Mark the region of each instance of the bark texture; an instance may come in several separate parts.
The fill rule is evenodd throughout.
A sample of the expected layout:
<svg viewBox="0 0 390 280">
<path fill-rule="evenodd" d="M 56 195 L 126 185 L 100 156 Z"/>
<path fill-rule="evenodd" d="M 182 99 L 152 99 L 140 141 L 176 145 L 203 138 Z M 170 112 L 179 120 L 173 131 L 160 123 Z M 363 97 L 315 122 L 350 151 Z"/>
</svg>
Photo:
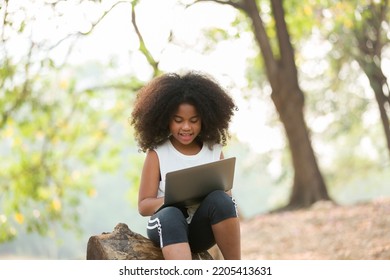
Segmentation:
<svg viewBox="0 0 390 280">
<path fill-rule="evenodd" d="M 326 200 L 330 200 L 325 183 L 319 168 L 311 142 L 310 137 L 304 116 L 304 94 L 299 86 L 297 70 L 294 55 L 294 51 L 287 28 L 283 6 L 281 0 L 271 0 L 272 11 L 275 21 L 278 48 L 279 52 L 275 55 L 271 46 L 270 40 L 267 35 L 257 4 L 255 0 L 244 0 L 243 10 L 252 21 L 255 38 L 260 48 L 265 65 L 266 71 L 272 90 L 271 97 L 279 115 L 280 119 L 283 124 L 289 145 L 292 162 L 294 170 L 294 179 L 290 199 L 288 205 L 280 210 L 286 210 L 309 207 L 317 201 Z"/>
<path fill-rule="evenodd" d="M 114 231 L 110 233 L 103 233 L 100 235 L 90 237 L 88 242 L 86 259 L 89 260 L 164 260 L 160 247 L 156 246 L 147 238 L 135 232 L 131 231 L 127 225 L 123 223 L 119 223 L 114 229 Z M 211 260 L 214 258 L 206 251 L 192 255 L 193 260 Z"/>
</svg>

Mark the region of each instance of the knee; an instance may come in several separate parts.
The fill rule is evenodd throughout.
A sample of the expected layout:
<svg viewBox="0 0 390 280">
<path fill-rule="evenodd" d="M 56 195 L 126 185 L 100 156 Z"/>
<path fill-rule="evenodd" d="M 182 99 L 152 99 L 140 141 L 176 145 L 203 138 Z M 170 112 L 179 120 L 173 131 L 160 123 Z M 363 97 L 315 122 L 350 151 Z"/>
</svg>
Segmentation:
<svg viewBox="0 0 390 280">
<path fill-rule="evenodd" d="M 188 242 L 188 225 L 185 217 L 181 210 L 175 207 L 167 207 L 162 209 L 151 217 L 150 221 L 149 219 L 147 230 L 148 236 L 155 244 L 159 244 L 161 248 L 172 244 L 179 243 Z"/>
<path fill-rule="evenodd" d="M 211 202 L 211 204 L 217 206 L 215 207 L 225 209 L 227 208 L 231 208 L 231 207 L 235 208 L 235 203 L 233 199 L 225 192 L 221 190 L 217 190 L 210 193 L 205 199 L 205 201 Z"/>
<path fill-rule="evenodd" d="M 153 218 L 158 218 L 159 222 L 166 227 L 170 227 L 174 228 L 182 225 L 186 225 L 187 223 L 183 213 L 181 210 L 175 207 L 165 207 L 155 214 Z"/>
<path fill-rule="evenodd" d="M 237 209 L 235 201 L 228 194 L 223 191 L 218 190 L 211 193 L 206 197 L 204 202 L 208 205 L 209 216 L 212 224 L 214 224 L 220 221 L 225 219 L 234 217 L 238 217 Z"/>
</svg>

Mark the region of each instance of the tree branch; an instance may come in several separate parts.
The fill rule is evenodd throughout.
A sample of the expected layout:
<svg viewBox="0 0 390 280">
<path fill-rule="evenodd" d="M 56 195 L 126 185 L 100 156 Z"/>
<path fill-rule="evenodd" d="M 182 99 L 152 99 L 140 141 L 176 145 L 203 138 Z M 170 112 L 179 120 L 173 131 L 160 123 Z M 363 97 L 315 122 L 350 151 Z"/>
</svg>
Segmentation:
<svg viewBox="0 0 390 280">
<path fill-rule="evenodd" d="M 187 6 L 190 6 L 197 3 L 204 2 L 213 2 L 224 5 L 229 5 L 237 9 L 242 10 L 246 10 L 246 6 L 245 5 L 242 1 L 234 1 L 230 0 L 226 1 L 218 0 L 196 0 L 195 2 Z"/>
<path fill-rule="evenodd" d="M 27 61 L 24 67 L 25 77 L 26 77 L 23 83 L 23 85 L 20 93 L 13 104 L 8 108 L 1 113 L 0 128 L 2 128 L 6 123 L 13 111 L 19 108 L 28 96 L 30 93 L 30 88 L 29 90 L 30 82 L 29 75 L 33 50 L 35 45 L 31 39 L 30 44 L 31 42 L 30 47 L 27 56 Z"/>
<path fill-rule="evenodd" d="M 7 23 L 8 13 L 8 0 L 4 1 L 3 9 L 4 11 L 4 15 L 2 25 L 2 27 L 0 31 L 1 32 L 0 34 L 2 49 L 4 57 L 4 61 L 3 64 L 7 74 L 10 70 L 9 69 L 9 61 L 8 54 L 5 42 L 6 42 L 5 35 L 5 27 Z M 4 84 L 6 79 L 1 79 L 0 82 L 0 88 L 3 88 Z"/>
<path fill-rule="evenodd" d="M 132 4 L 132 15 L 131 13 L 132 19 L 132 24 L 138 37 L 139 41 L 139 48 L 140 52 L 144 55 L 150 65 L 152 66 L 153 70 L 153 76 L 157 76 L 158 75 L 160 71 L 158 65 L 159 67 L 159 61 L 156 61 L 146 46 L 145 42 L 136 22 L 136 15 L 135 10 L 136 2 L 135 0 Z"/>
<path fill-rule="evenodd" d="M 255 35 L 256 39 L 261 51 L 263 57 L 270 82 L 272 82 L 270 78 L 274 76 L 273 73 L 277 72 L 278 65 L 273 53 L 269 38 L 267 34 L 258 8 L 255 0 L 245 0 L 245 7 L 246 5 L 245 11 L 251 20 L 253 25 L 253 31 Z"/>
<path fill-rule="evenodd" d="M 118 1 L 111 5 L 111 7 L 107 10 L 100 16 L 96 22 L 92 23 L 91 22 L 91 26 L 89 30 L 85 32 L 78 31 L 67 35 L 63 38 L 56 42 L 54 45 L 50 46 L 49 50 L 51 50 L 55 48 L 63 42 L 68 39 L 74 37 L 78 37 L 88 35 L 92 33 L 95 28 L 114 8 L 120 4 L 127 3 L 131 3 L 128 1 Z"/>
<path fill-rule="evenodd" d="M 295 60 L 294 55 L 294 50 L 291 44 L 290 37 L 288 31 L 287 25 L 285 21 L 285 15 L 282 0 L 271 0 L 272 11 L 274 15 L 276 27 L 279 48 L 280 52 L 281 60 L 284 66 L 288 68 L 290 72 L 296 72 Z"/>
</svg>

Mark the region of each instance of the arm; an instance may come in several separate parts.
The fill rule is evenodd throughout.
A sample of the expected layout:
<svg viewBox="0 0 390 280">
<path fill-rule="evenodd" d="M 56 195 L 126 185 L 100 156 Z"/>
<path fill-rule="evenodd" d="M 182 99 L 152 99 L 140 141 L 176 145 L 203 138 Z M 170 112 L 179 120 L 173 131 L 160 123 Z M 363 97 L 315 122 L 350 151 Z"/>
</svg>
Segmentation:
<svg viewBox="0 0 390 280">
<path fill-rule="evenodd" d="M 149 216 L 153 215 L 156 210 L 163 205 L 163 197 L 157 198 L 158 189 L 160 178 L 159 162 L 157 154 L 155 151 L 149 151 L 146 156 L 141 176 L 139 193 L 138 202 L 138 209 L 139 213 L 143 216 Z"/>
</svg>

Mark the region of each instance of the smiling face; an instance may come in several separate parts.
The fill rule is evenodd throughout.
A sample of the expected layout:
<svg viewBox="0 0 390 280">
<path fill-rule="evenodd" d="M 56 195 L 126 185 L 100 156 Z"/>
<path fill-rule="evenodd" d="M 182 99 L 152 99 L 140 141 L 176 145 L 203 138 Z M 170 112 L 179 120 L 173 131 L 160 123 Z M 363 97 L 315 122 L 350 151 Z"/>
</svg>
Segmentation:
<svg viewBox="0 0 390 280">
<path fill-rule="evenodd" d="M 199 134 L 201 130 L 201 119 L 195 107 L 187 103 L 184 103 L 179 106 L 177 110 L 173 115 L 170 121 L 169 126 L 170 131 L 172 136 L 171 139 L 173 145 L 179 150 L 183 152 L 187 151 L 200 146 L 194 140 Z"/>
</svg>

